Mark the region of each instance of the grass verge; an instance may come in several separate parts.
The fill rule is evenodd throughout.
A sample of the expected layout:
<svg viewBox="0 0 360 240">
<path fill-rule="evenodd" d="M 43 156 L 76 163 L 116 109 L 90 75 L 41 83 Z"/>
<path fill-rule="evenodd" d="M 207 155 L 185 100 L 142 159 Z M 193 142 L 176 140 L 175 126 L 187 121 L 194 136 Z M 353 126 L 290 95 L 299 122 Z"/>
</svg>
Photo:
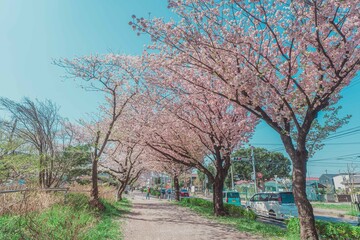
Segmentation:
<svg viewBox="0 0 360 240">
<path fill-rule="evenodd" d="M 332 204 L 316 203 L 312 203 L 312 206 L 315 208 L 325 209 L 329 209 L 345 211 L 351 211 L 352 209 L 350 204 Z"/>
<path fill-rule="evenodd" d="M 187 207 L 205 217 L 233 226 L 240 231 L 260 235 L 264 238 L 271 239 L 275 239 L 300 240 L 300 226 L 298 218 L 293 218 L 286 220 L 287 229 L 282 229 L 276 226 L 255 221 L 252 211 L 248 212 L 242 208 L 236 207 L 232 205 L 225 204 L 225 210 L 230 216 L 218 217 L 213 216 L 213 203 L 204 199 L 194 198 L 183 199 L 183 200 L 177 204 L 184 207 Z M 346 223 L 334 223 L 322 221 L 316 221 L 315 225 L 320 239 L 339 240 L 360 239 L 360 228 Z"/>
<path fill-rule="evenodd" d="M 345 211 L 344 215 L 354 216 L 358 216 L 360 213 L 360 212 L 355 209 L 354 208 L 354 207 L 349 204 L 332 204 L 316 203 L 312 203 L 313 208 L 326 209 L 336 210 Z"/>
<path fill-rule="evenodd" d="M 180 206 L 189 208 L 195 212 L 207 218 L 218 221 L 218 222 L 226 224 L 231 225 L 240 231 L 258 235 L 260 235 L 265 238 L 272 239 L 285 239 L 287 233 L 286 230 L 279 227 L 259 222 L 250 219 L 235 217 L 228 216 L 220 217 L 215 217 L 213 213 L 213 208 L 208 206 L 196 206 L 190 203 L 184 201 L 176 202 L 176 204 Z"/>
<path fill-rule="evenodd" d="M 69 194 L 67 200 L 67 204 L 57 204 L 46 210 L 17 215 L 8 215 L 0 216 L 0 239 L 7 239 L 11 240 L 20 239 L 45 239 L 53 240 L 62 239 L 66 240 L 75 239 L 87 240 L 94 239 L 121 239 L 121 233 L 118 218 L 130 209 L 131 205 L 126 199 L 121 202 L 111 202 L 103 200 L 106 210 L 103 212 L 98 212 L 90 208 L 88 204 L 89 200 L 87 196 L 80 194 Z"/>
</svg>

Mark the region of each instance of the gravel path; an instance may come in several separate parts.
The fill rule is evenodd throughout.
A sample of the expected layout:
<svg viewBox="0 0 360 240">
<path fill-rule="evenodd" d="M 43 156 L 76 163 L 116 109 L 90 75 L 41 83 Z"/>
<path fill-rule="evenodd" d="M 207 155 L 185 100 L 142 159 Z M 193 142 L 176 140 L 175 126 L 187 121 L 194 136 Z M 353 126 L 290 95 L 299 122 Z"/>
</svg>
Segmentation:
<svg viewBox="0 0 360 240">
<path fill-rule="evenodd" d="M 246 233 L 242 233 L 233 228 L 204 218 L 194 213 L 189 210 L 170 203 L 166 200 L 161 200 L 155 199 L 145 200 L 144 196 L 136 194 L 133 200 L 132 198 L 133 207 L 130 213 L 125 217 L 124 232 L 125 240 L 198 240 L 205 239 L 203 240 L 251 239 L 262 239 Z"/>
</svg>

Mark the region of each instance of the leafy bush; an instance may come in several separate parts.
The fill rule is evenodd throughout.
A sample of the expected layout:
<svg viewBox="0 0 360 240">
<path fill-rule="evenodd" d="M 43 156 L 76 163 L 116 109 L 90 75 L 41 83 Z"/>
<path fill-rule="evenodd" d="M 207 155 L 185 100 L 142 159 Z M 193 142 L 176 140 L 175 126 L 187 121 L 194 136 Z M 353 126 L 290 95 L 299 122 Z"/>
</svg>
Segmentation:
<svg viewBox="0 0 360 240">
<path fill-rule="evenodd" d="M 240 207 L 225 203 L 224 206 L 226 212 L 229 216 L 236 217 L 240 217 L 254 220 L 255 218 L 256 220 L 256 215 L 253 211 Z M 208 208 L 213 208 L 213 203 L 207 200 L 198 198 L 183 198 L 182 201 L 189 204 L 196 206 L 198 206 Z"/>
<path fill-rule="evenodd" d="M 203 216 L 213 219 L 221 223 L 230 224 L 240 231 L 262 235 L 265 239 L 269 238 L 274 239 L 278 239 L 286 235 L 286 231 L 277 226 L 270 225 L 265 223 L 255 221 L 256 216 L 253 211 L 244 209 L 232 205 L 226 204 L 225 208 L 228 212 L 230 216 L 215 217 L 213 209 L 213 203 L 209 201 L 203 199 L 195 198 L 183 198 L 178 204 L 183 207 L 187 207 Z M 294 239 L 299 239 L 298 237 Z"/>
<path fill-rule="evenodd" d="M 213 203 L 207 200 L 202 199 L 198 198 L 182 198 L 182 202 L 183 201 L 189 204 L 197 206 L 209 208 L 213 208 Z"/>
<path fill-rule="evenodd" d="M 316 228 L 320 238 L 322 239 L 337 240 L 339 240 L 360 239 L 360 227 L 353 226 L 349 224 L 345 223 L 334 223 L 322 221 L 316 221 Z M 287 225 L 288 233 L 294 235 L 299 235 L 300 231 L 299 219 L 297 218 L 292 218 L 288 220 Z"/>
<path fill-rule="evenodd" d="M 157 197 L 161 195 L 159 190 L 151 189 L 150 194 L 154 196 L 158 196 Z"/>
<path fill-rule="evenodd" d="M 257 216 L 256 215 L 252 210 L 246 209 L 242 207 L 236 206 L 229 204 L 226 203 L 224 204 L 225 210 L 230 216 L 237 217 L 241 217 L 249 219 L 255 220 Z"/>
</svg>

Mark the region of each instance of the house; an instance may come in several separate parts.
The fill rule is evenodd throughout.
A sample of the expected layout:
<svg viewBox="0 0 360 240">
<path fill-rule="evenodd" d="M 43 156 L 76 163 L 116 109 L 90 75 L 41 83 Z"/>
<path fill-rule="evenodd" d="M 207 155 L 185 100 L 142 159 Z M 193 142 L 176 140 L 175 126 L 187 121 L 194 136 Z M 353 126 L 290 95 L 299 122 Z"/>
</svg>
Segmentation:
<svg viewBox="0 0 360 240">
<path fill-rule="evenodd" d="M 318 201 L 319 199 L 318 192 L 319 192 L 317 187 L 319 183 L 319 178 L 313 177 L 309 177 L 307 178 L 306 179 L 306 190 L 307 198 L 311 201 Z"/>
<path fill-rule="evenodd" d="M 360 174 L 355 174 L 348 176 L 347 180 L 345 177 L 342 183 L 345 187 L 346 190 L 351 192 L 351 191 L 356 189 L 360 189 Z"/>
<path fill-rule="evenodd" d="M 349 175 L 347 174 L 340 174 L 338 175 L 334 177 L 333 176 L 334 187 L 336 191 L 343 191 L 347 188 L 346 187 L 344 183 L 344 182 L 348 182 L 349 178 Z"/>
<path fill-rule="evenodd" d="M 323 185 L 327 187 L 327 191 L 330 192 L 334 193 L 335 191 L 335 187 L 333 178 L 339 175 L 340 174 L 322 174 L 319 179 L 319 183 L 321 183 Z"/>
</svg>

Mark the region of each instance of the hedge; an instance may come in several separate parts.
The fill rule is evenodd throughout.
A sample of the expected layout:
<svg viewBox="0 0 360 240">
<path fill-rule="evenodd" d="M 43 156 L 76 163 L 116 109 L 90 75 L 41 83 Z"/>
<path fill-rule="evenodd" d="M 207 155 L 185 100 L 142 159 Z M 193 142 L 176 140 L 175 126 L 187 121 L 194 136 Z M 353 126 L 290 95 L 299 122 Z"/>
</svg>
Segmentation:
<svg viewBox="0 0 360 240">
<path fill-rule="evenodd" d="M 336 240 L 345 240 L 360 239 L 360 227 L 349 225 L 351 224 L 345 223 L 335 223 L 316 220 L 316 223 L 315 223 L 318 234 L 321 239 Z M 287 228 L 289 233 L 295 235 L 299 235 L 300 231 L 300 227 L 299 220 L 298 218 L 292 218 L 288 220 L 287 221 Z"/>
<path fill-rule="evenodd" d="M 255 218 L 256 220 L 256 214 L 251 210 L 246 209 L 242 207 L 236 206 L 230 204 L 224 203 L 224 207 L 226 212 L 229 216 L 236 217 L 240 217 L 254 220 Z M 182 198 L 182 199 L 185 203 L 206 208 L 213 208 L 213 203 L 207 200 L 199 198 Z"/>
</svg>

